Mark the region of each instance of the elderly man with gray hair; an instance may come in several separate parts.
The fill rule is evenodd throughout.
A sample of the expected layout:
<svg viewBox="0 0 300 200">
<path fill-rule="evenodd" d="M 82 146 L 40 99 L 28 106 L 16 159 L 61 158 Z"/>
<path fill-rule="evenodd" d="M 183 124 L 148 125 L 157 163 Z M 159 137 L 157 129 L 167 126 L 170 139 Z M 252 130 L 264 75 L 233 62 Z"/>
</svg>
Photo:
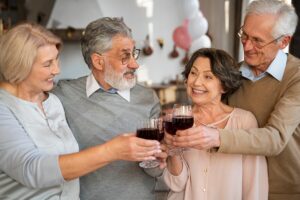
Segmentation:
<svg viewBox="0 0 300 200">
<path fill-rule="evenodd" d="M 257 0 L 251 2 L 247 8 L 245 20 L 238 34 L 241 40 L 244 52 L 244 60 L 240 67 L 243 78 L 243 85 L 234 94 L 229 97 L 228 101 L 230 105 L 251 111 L 256 117 L 258 121 L 259 127 L 247 130 L 227 130 L 215 129 L 203 126 L 199 126 L 185 131 L 178 132 L 176 140 L 174 144 L 178 146 L 191 147 L 202 149 L 206 149 L 213 148 L 219 152 L 226 153 L 253 154 L 263 155 L 267 156 L 269 180 L 269 199 L 273 200 L 281 199 L 287 200 L 300 199 L 300 60 L 289 54 L 285 54 L 282 50 L 288 45 L 295 30 L 298 19 L 293 7 L 281 1 L 273 0 Z"/>
<path fill-rule="evenodd" d="M 142 119 L 147 119 L 158 116 L 160 112 L 160 105 L 159 100 L 155 93 L 152 89 L 144 87 L 136 83 L 136 78 L 135 71 L 139 66 L 137 62 L 140 50 L 135 48 L 135 42 L 132 38 L 131 30 L 126 25 L 121 18 L 113 18 L 105 17 L 92 22 L 86 27 L 84 35 L 81 42 L 82 52 L 84 59 L 91 71 L 91 75 L 72 80 L 64 81 L 60 81 L 53 92 L 60 98 L 65 109 L 66 115 L 69 125 L 75 136 L 81 149 L 100 144 L 106 144 L 111 156 L 108 156 L 107 165 L 91 174 L 84 176 L 80 179 L 80 198 L 86 200 L 113 200 L 117 199 L 128 200 L 152 200 L 156 199 L 158 195 L 155 191 L 155 178 L 150 176 L 135 162 L 128 162 L 131 160 L 123 159 L 127 156 L 116 152 L 115 148 L 122 150 L 127 148 L 117 143 L 110 143 L 111 139 L 116 137 L 121 133 L 136 132 L 137 122 Z M 135 161 L 143 159 L 154 159 L 158 156 L 162 160 L 161 165 L 165 164 L 166 153 L 161 152 L 159 142 L 157 141 L 157 148 L 140 141 L 134 134 L 127 134 L 123 136 L 128 140 L 127 146 L 134 151 L 140 150 L 140 158 L 135 158 L 130 161 Z M 141 150 L 146 148 L 149 151 L 143 153 Z M 134 152 L 126 152 L 130 154 Z"/>
</svg>

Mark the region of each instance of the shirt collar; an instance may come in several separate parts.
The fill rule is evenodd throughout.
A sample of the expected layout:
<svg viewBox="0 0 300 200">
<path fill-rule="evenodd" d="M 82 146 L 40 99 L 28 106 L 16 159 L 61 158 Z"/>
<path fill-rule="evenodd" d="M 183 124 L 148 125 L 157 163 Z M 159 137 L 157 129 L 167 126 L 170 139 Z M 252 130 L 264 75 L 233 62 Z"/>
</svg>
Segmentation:
<svg viewBox="0 0 300 200">
<path fill-rule="evenodd" d="M 253 72 L 249 66 L 244 62 L 242 64 L 240 68 L 241 73 L 242 71 L 242 76 L 246 78 L 254 81 L 259 79 L 265 77 L 267 73 L 271 75 L 276 79 L 279 81 L 281 81 L 283 76 L 286 65 L 287 59 L 287 55 L 281 50 L 279 50 L 275 58 L 265 72 L 264 72 L 258 76 L 254 76 Z"/>
<path fill-rule="evenodd" d="M 89 97 L 94 93 L 99 90 L 101 90 L 105 92 L 112 93 L 116 93 L 126 100 L 126 101 L 130 102 L 130 89 L 121 91 L 116 90 L 118 89 L 112 88 L 107 91 L 104 91 L 100 84 L 97 81 L 92 73 L 87 77 L 86 86 L 86 93 L 87 97 Z"/>
</svg>

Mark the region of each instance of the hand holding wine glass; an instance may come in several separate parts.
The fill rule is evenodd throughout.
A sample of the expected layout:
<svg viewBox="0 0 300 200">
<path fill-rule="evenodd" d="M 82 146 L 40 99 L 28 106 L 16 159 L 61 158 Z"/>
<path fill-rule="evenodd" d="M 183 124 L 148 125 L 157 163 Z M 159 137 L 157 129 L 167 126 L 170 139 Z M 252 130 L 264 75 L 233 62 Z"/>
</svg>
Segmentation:
<svg viewBox="0 0 300 200">
<path fill-rule="evenodd" d="M 154 140 L 161 141 L 163 138 L 164 131 L 163 130 L 163 126 L 162 119 L 156 118 L 151 118 L 153 119 L 149 119 L 141 120 L 138 124 L 136 135 L 137 137 L 149 140 Z M 150 160 L 139 163 L 139 166 L 145 168 L 153 168 L 159 166 L 160 162 L 156 159 L 157 160 Z"/>
<path fill-rule="evenodd" d="M 170 123 L 170 128 L 166 128 L 167 132 L 168 132 L 175 135 L 177 130 L 184 130 L 192 127 L 194 123 L 193 113 L 192 111 L 192 107 L 191 105 L 183 104 L 176 104 L 173 106 L 172 121 L 172 126 Z M 170 150 L 170 154 L 173 155 L 178 154 L 185 149 L 177 147 Z M 174 133 L 175 130 L 175 134 Z"/>
</svg>

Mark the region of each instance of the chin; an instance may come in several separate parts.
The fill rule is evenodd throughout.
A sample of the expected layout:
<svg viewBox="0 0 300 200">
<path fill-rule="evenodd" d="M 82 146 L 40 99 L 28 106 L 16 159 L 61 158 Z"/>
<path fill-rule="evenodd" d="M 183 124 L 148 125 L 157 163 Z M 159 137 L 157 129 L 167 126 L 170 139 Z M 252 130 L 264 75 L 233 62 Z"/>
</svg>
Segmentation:
<svg viewBox="0 0 300 200">
<path fill-rule="evenodd" d="M 51 85 L 50 85 L 46 87 L 43 88 L 43 91 L 48 92 L 52 90 L 54 86 L 53 84 Z"/>
<path fill-rule="evenodd" d="M 248 59 L 246 58 L 244 59 L 245 63 L 246 63 L 251 66 L 255 66 L 257 62 L 253 59 L 249 59 L 248 57 Z"/>
</svg>

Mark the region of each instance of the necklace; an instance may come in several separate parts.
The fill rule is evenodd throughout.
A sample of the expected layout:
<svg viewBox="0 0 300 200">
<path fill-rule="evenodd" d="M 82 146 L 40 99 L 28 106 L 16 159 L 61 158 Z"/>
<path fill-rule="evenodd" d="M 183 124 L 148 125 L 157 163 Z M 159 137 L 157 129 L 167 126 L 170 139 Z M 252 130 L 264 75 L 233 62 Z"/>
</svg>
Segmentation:
<svg viewBox="0 0 300 200">
<path fill-rule="evenodd" d="M 227 115 L 223 118 L 217 121 L 207 124 L 200 122 L 199 119 L 195 119 L 196 126 L 198 124 L 200 124 L 208 127 L 217 128 L 216 124 L 217 125 L 225 121 L 226 120 L 232 115 L 233 111 Z"/>
</svg>

